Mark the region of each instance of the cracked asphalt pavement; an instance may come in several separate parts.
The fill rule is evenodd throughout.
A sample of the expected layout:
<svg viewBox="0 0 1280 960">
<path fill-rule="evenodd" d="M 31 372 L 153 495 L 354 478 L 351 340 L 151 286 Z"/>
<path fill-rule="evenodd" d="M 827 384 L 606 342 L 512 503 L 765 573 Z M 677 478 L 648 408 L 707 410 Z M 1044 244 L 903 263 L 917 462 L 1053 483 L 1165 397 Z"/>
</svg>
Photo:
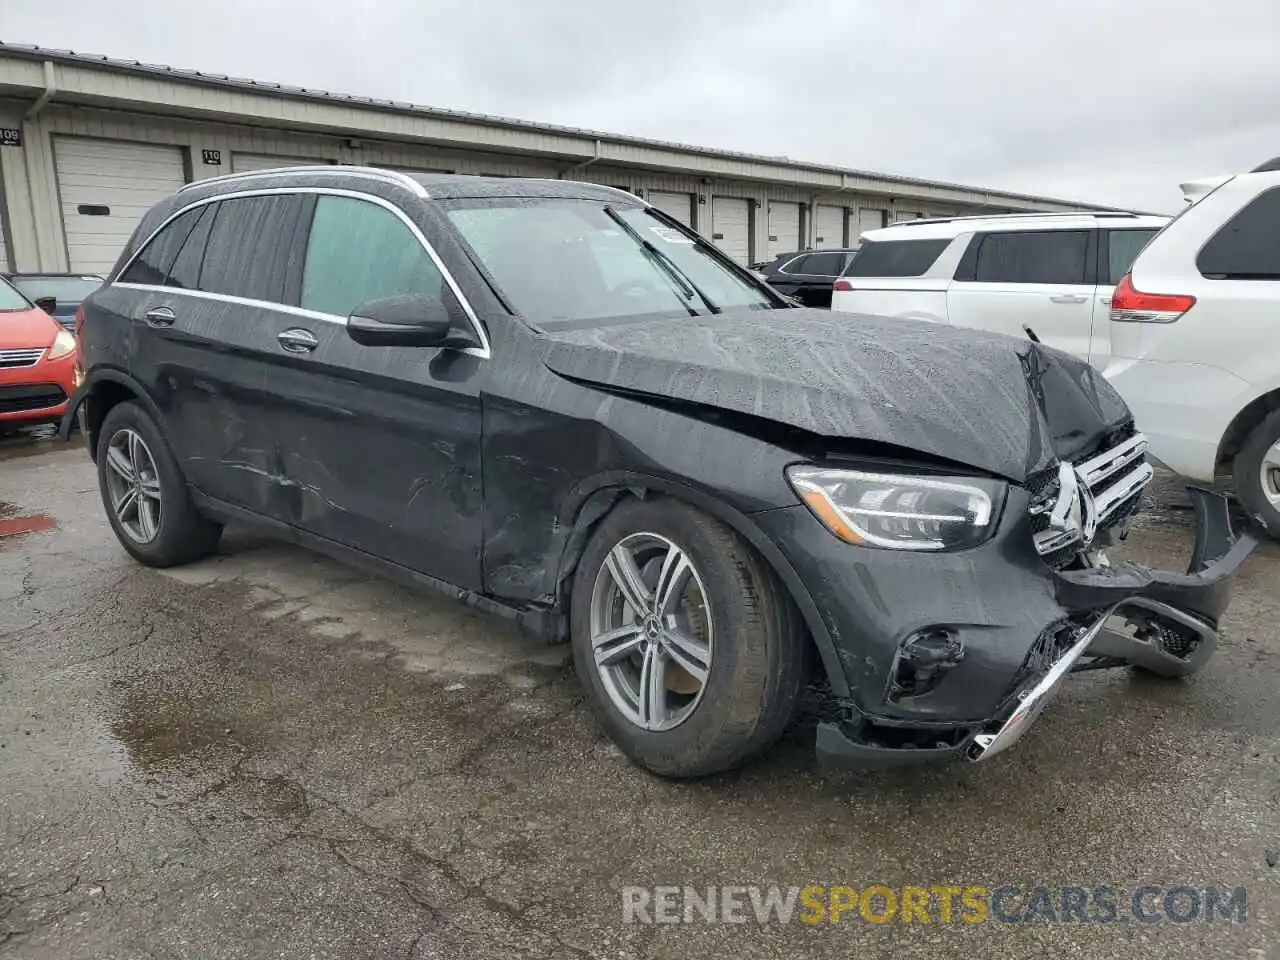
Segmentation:
<svg viewBox="0 0 1280 960">
<path fill-rule="evenodd" d="M 1266 544 L 1243 569 L 1218 653 L 1204 675 L 1176 684 L 1114 670 L 1075 677 L 1022 744 L 989 764 L 861 774 L 823 772 L 812 760 L 813 703 L 768 757 L 738 773 L 695 783 L 667 783 L 632 767 L 592 724 L 562 647 L 538 646 L 484 615 L 245 532 L 230 531 L 217 558 L 165 573 L 135 565 L 117 545 L 103 516 L 93 469 L 80 446 L 18 440 L 0 448 L 0 956 L 6 958 L 233 958 L 774 957 L 1280 957 L 1280 663 L 1280 548 Z M 878 924 L 623 924 L 620 890 L 626 885 L 782 884 L 1046 886 L 1245 886 L 1246 922 Z M 1167 477 L 1125 551 L 1150 563 L 1183 565 L 1190 548 L 1190 519 Z"/>
</svg>

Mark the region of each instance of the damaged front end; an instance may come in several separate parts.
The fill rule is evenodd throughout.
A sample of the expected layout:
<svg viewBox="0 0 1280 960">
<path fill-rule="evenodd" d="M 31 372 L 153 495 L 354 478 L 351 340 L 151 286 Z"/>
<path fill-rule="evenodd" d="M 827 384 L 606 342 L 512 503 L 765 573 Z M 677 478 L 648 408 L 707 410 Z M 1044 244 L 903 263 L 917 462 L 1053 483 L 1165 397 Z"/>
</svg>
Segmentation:
<svg viewBox="0 0 1280 960">
<path fill-rule="evenodd" d="M 817 748 L 822 761 L 842 766 L 881 767 L 960 757 L 981 762 L 999 754 L 1021 739 L 1072 672 L 1133 665 L 1164 677 L 1188 676 L 1201 668 L 1216 648 L 1218 622 L 1227 605 L 1234 574 L 1257 543 L 1250 531 L 1234 531 L 1228 498 L 1210 490 L 1189 487 L 1196 520 L 1195 544 L 1187 573 L 1154 570 L 1136 563 L 1110 563 L 1104 549 L 1123 539 L 1154 472 L 1145 460 L 1146 439 L 1130 431 L 1104 450 L 1073 464 L 1062 463 L 1051 475 L 1029 483 L 1026 527 L 1052 585 L 1052 605 L 1058 613 L 1036 636 L 997 707 L 986 720 L 971 722 L 875 715 L 846 703 L 839 721 L 819 724 Z M 900 644 L 889 675 L 887 704 L 906 705 L 932 687 L 967 655 L 962 633 L 936 629 L 914 633 Z"/>
</svg>

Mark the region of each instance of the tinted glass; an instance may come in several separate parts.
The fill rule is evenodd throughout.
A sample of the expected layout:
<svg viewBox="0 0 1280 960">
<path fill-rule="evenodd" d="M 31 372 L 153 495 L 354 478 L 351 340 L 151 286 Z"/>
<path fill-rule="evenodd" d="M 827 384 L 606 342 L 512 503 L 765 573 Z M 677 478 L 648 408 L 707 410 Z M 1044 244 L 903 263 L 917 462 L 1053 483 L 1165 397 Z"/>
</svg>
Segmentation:
<svg viewBox="0 0 1280 960">
<path fill-rule="evenodd" d="M 780 262 L 778 266 L 780 271 L 789 274 L 801 274 L 809 272 L 808 265 L 812 258 L 809 256 L 801 256 L 788 260 L 784 260 Z"/>
<path fill-rule="evenodd" d="M 162 284 L 176 255 L 203 212 L 203 208 L 196 208 L 182 214 L 171 221 L 143 248 L 130 265 L 117 279 L 122 282 L 156 285 Z"/>
<path fill-rule="evenodd" d="M 926 273 L 950 243 L 950 239 L 923 239 L 874 242 L 864 241 L 860 246 L 858 254 L 846 270 L 846 276 L 865 277 L 902 277 L 919 276 Z"/>
<path fill-rule="evenodd" d="M 1106 282 L 1114 284 L 1118 282 L 1128 271 L 1137 255 L 1156 233 L 1157 229 L 1135 229 L 1131 230 L 1109 230 L 1108 245 L 1108 268 Z"/>
<path fill-rule="evenodd" d="M 211 229 L 219 204 L 212 203 L 204 206 L 199 218 L 183 244 L 169 271 L 164 285 L 186 289 L 198 289 L 203 258 Z"/>
<path fill-rule="evenodd" d="M 102 285 L 102 280 L 97 278 L 63 277 L 23 277 L 13 279 L 12 284 L 31 300 L 47 297 L 55 297 L 59 303 L 78 303 Z"/>
<path fill-rule="evenodd" d="M 686 233 L 662 222 L 643 208 L 622 206 L 611 208 L 619 223 L 601 203 L 583 200 L 538 199 L 464 200 L 449 204 L 448 216 L 520 314 L 540 324 L 659 314 L 686 315 L 710 311 L 698 290 L 714 305 L 771 309 L 776 304 L 759 288 Z"/>
<path fill-rule="evenodd" d="M 804 271 L 798 271 L 792 268 L 792 272 L 801 272 L 812 275 L 834 277 L 839 276 L 844 254 L 839 252 L 819 253 L 808 256 Z"/>
<path fill-rule="evenodd" d="M 1085 283 L 1089 231 L 1033 231 L 986 235 L 982 240 L 977 255 L 975 279 L 980 282 L 1070 284 Z"/>
<path fill-rule="evenodd" d="M 304 201 L 297 194 L 229 199 L 220 202 L 211 223 L 203 264 L 199 274 L 199 288 L 205 291 L 270 302 L 287 303 L 285 293 L 291 258 L 298 255 L 294 240 L 294 230 Z"/>
<path fill-rule="evenodd" d="M 397 295 L 426 294 L 441 298 L 442 276 L 415 235 L 397 215 L 374 203 L 347 197 L 320 196 L 317 200 L 307 249 L 302 281 L 301 307 L 346 317 L 358 306 L 372 299 Z"/>
<path fill-rule="evenodd" d="M 1280 280 L 1280 188 L 1274 188 L 1261 194 L 1228 221 L 1204 246 L 1196 261 L 1198 269 L 1205 277 L 1235 279 Z"/>
</svg>

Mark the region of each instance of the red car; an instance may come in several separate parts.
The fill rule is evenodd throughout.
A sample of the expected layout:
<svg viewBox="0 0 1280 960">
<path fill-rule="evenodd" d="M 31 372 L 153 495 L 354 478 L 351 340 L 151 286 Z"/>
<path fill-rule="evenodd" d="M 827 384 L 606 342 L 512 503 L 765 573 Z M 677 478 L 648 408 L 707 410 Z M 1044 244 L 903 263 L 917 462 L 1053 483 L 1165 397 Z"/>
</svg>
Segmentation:
<svg viewBox="0 0 1280 960">
<path fill-rule="evenodd" d="M 6 281 L 0 279 L 0 434 L 22 427 L 59 422 L 65 410 L 68 398 L 74 392 L 77 360 L 77 344 L 75 336 L 41 308 L 35 306 Z"/>
</svg>

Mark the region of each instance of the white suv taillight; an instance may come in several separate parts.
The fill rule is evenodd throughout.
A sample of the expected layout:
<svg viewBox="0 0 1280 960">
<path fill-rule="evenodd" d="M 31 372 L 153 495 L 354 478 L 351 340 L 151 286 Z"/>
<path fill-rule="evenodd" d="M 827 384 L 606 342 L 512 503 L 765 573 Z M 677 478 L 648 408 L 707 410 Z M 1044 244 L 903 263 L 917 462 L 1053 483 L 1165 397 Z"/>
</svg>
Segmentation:
<svg viewBox="0 0 1280 960">
<path fill-rule="evenodd" d="M 1118 282 L 1112 297 L 1110 319 L 1115 322 L 1171 323 L 1177 320 L 1196 303 L 1196 297 L 1187 295 L 1152 294 L 1139 291 L 1133 286 L 1131 275 L 1127 274 Z"/>
<path fill-rule="evenodd" d="M 834 282 L 833 287 L 833 291 L 848 292 L 852 292 L 854 289 L 853 285 L 847 280 L 843 279 L 839 279 Z"/>
</svg>

